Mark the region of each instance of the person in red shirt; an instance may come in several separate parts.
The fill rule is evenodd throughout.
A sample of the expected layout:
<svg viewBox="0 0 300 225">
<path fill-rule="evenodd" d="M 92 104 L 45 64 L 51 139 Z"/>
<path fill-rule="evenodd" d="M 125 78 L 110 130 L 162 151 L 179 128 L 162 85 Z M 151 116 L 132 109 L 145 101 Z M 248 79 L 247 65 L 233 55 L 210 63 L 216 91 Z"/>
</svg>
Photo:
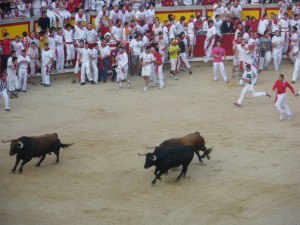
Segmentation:
<svg viewBox="0 0 300 225">
<path fill-rule="evenodd" d="M 155 75 L 158 75 L 159 79 L 159 89 L 162 89 L 164 87 L 164 83 L 163 66 L 162 56 L 161 53 L 159 51 L 158 45 L 156 48 L 155 46 L 155 52 L 154 50 L 153 55 L 155 60 L 154 61 Z"/>
<path fill-rule="evenodd" d="M 11 43 L 9 39 L 9 33 L 5 33 L 4 35 L 4 39 L 1 43 L 3 51 L 3 59 L 4 73 L 6 74 L 7 67 L 7 63 L 9 56 L 10 58 L 11 52 Z"/>
<path fill-rule="evenodd" d="M 279 119 L 283 121 L 287 113 L 287 115 L 289 120 L 291 120 L 293 119 L 293 115 L 290 109 L 287 104 L 285 96 L 286 96 L 286 88 L 289 88 L 294 95 L 297 96 L 292 86 L 286 81 L 285 82 L 284 75 L 280 73 L 279 78 L 274 84 L 272 90 L 277 92 L 275 100 L 275 107 L 279 110 L 280 114 L 280 115 Z"/>
<path fill-rule="evenodd" d="M 70 13 L 74 13 L 75 11 L 75 4 L 74 0 L 70 0 L 67 5 L 67 9 Z"/>
<path fill-rule="evenodd" d="M 247 25 L 251 26 L 251 31 L 254 32 L 252 33 L 257 32 L 259 21 L 260 20 L 256 20 L 256 19 L 253 15 L 251 18 L 251 21 L 246 24 Z"/>
</svg>

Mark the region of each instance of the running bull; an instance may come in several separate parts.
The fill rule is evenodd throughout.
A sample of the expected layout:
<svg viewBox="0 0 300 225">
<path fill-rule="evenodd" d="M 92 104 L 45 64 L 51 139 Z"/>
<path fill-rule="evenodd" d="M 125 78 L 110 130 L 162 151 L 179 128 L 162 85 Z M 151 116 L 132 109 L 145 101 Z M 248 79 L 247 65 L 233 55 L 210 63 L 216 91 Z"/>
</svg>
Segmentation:
<svg viewBox="0 0 300 225">
<path fill-rule="evenodd" d="M 14 173 L 20 161 L 22 160 L 21 166 L 19 169 L 19 173 L 23 173 L 23 166 L 33 158 L 37 157 L 41 158 L 39 162 L 36 165 L 38 168 L 42 162 L 45 158 L 47 154 L 51 154 L 52 151 L 56 156 L 56 162 L 59 163 L 59 158 L 60 148 L 69 148 L 72 144 L 62 144 L 58 137 L 56 133 L 52 134 L 48 134 L 40 136 L 33 137 L 29 137 L 25 136 L 15 139 L 7 141 L 1 141 L 4 143 L 11 142 L 11 146 L 9 154 L 12 156 L 16 154 L 16 161 L 14 166 L 11 172 Z"/>
<path fill-rule="evenodd" d="M 194 148 L 190 146 L 180 146 L 182 147 L 166 148 L 160 147 L 156 147 L 153 153 L 142 154 L 138 153 L 139 156 L 146 156 L 146 159 L 144 167 L 146 169 L 151 168 L 149 167 L 154 166 L 156 167 L 154 172 L 155 178 L 152 182 L 153 186 L 155 184 L 157 179 L 161 180 L 161 176 L 163 173 L 167 173 L 169 169 L 182 165 L 182 170 L 178 177 L 175 179 L 178 180 L 182 177 L 181 176 L 185 177 L 188 167 L 194 156 L 194 152 L 198 151 Z"/>
<path fill-rule="evenodd" d="M 166 148 L 167 147 L 175 147 L 186 146 L 190 146 L 194 147 L 197 151 L 195 151 L 196 156 L 197 155 L 200 162 L 201 164 L 202 162 L 202 158 L 207 157 L 205 158 L 210 159 L 209 153 L 210 154 L 212 150 L 212 148 L 206 148 L 205 145 L 205 141 L 203 137 L 201 136 L 199 132 L 194 132 L 196 133 L 189 134 L 183 137 L 177 138 L 173 138 L 163 141 L 158 147 Z M 203 151 L 204 152 L 201 157 L 199 151 Z M 149 149 L 155 147 L 145 147 Z"/>
</svg>

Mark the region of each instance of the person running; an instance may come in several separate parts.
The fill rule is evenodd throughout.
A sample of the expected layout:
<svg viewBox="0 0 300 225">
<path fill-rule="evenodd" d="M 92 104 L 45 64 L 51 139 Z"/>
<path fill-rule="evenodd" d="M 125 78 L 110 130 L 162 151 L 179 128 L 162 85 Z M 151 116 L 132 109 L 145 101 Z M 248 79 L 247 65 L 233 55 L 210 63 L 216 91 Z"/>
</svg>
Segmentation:
<svg viewBox="0 0 300 225">
<path fill-rule="evenodd" d="M 272 90 L 277 92 L 275 100 L 275 107 L 279 110 L 280 114 L 279 120 L 283 121 L 286 115 L 287 115 L 289 120 L 291 120 L 293 119 L 293 115 L 290 109 L 287 104 L 286 99 L 286 88 L 289 88 L 294 95 L 297 96 L 293 88 L 284 78 L 284 74 L 280 74 L 279 77 L 279 78 L 274 84 Z"/>
<path fill-rule="evenodd" d="M 251 71 L 251 66 L 246 64 L 244 73 L 241 79 L 245 82 L 245 85 L 238 100 L 233 104 L 236 106 L 241 107 L 242 105 L 243 100 L 247 92 L 253 93 L 252 94 L 252 96 L 255 97 L 266 96 L 270 98 L 271 97 L 269 93 L 268 95 L 268 92 L 255 92 L 253 82 L 255 74 Z"/>
<path fill-rule="evenodd" d="M 7 93 L 7 83 L 5 77 L 0 75 L 0 92 L 4 101 L 4 106 L 6 111 L 10 111 L 9 103 L 9 99 Z"/>
<path fill-rule="evenodd" d="M 226 83 L 230 82 L 228 81 L 226 72 L 223 61 L 223 56 L 225 60 L 226 65 L 227 64 L 227 60 L 224 48 L 221 47 L 221 43 L 219 40 L 217 43 L 217 47 L 215 47 L 212 49 L 213 63 L 214 77 L 214 81 L 217 81 L 218 79 L 218 75 L 217 71 L 219 67 L 222 76 L 225 83 Z"/>
</svg>

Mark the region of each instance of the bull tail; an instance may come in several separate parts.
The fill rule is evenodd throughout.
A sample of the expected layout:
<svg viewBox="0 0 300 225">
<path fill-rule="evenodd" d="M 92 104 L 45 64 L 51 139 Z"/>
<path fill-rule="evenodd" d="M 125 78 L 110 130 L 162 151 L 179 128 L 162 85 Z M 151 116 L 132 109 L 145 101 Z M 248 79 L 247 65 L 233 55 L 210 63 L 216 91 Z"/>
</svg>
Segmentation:
<svg viewBox="0 0 300 225">
<path fill-rule="evenodd" d="M 64 149 L 67 148 L 68 148 L 74 144 L 75 143 L 67 144 L 60 143 L 60 147 Z"/>
<path fill-rule="evenodd" d="M 209 153 L 210 155 L 211 151 L 212 153 L 213 147 L 209 148 L 205 148 L 204 152 L 201 157 L 201 158 L 205 158 L 206 157 L 209 161 L 210 159 Z"/>
<path fill-rule="evenodd" d="M 155 149 L 155 146 L 146 146 L 146 149 Z"/>
</svg>

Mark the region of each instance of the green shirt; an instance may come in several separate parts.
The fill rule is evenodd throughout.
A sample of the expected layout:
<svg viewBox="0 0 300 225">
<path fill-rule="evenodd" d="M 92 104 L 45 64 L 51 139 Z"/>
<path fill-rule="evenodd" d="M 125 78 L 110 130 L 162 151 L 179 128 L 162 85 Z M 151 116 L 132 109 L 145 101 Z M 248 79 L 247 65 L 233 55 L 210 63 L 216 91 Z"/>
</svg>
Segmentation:
<svg viewBox="0 0 300 225">
<path fill-rule="evenodd" d="M 173 46 L 172 44 L 169 48 L 169 52 L 173 52 L 175 49 L 175 53 L 174 54 L 170 54 L 170 60 L 175 59 L 177 59 L 178 55 L 179 46 L 177 45 Z"/>
</svg>

